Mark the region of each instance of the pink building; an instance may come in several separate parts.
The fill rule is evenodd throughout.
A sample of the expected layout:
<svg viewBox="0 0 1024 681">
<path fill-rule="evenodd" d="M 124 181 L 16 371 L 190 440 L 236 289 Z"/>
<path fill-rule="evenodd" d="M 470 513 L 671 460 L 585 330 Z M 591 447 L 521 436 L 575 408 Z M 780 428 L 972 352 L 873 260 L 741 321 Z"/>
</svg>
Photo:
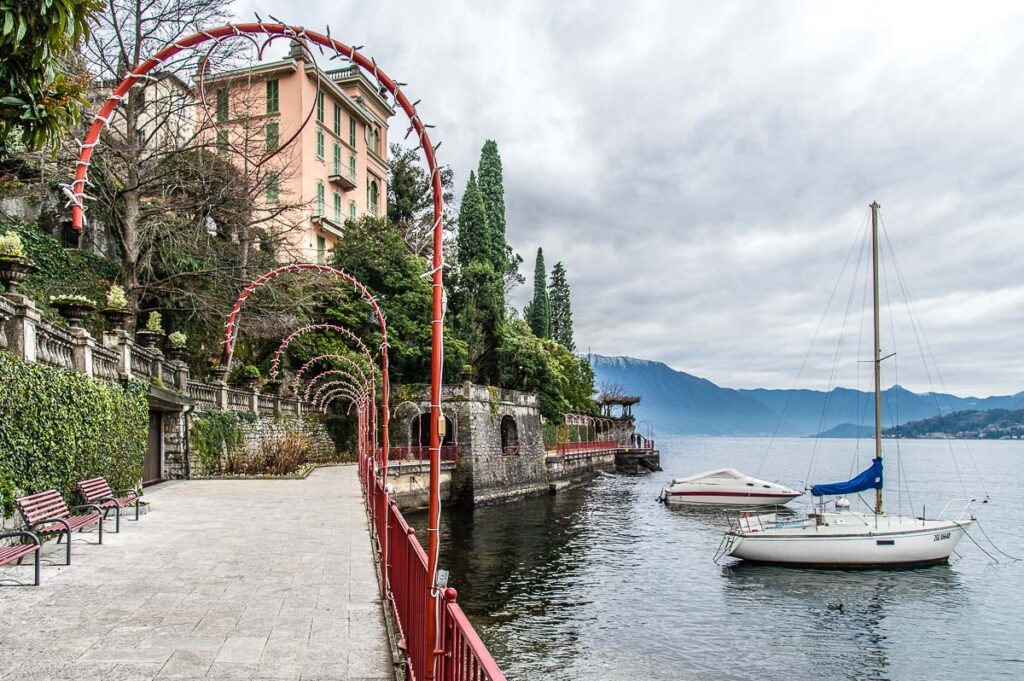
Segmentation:
<svg viewBox="0 0 1024 681">
<path fill-rule="evenodd" d="M 214 74 L 205 78 L 206 107 L 198 106 L 200 122 L 215 136 L 219 150 L 230 157 L 261 188 L 255 209 L 265 211 L 281 238 L 281 261 L 324 262 L 341 235 L 345 220 L 386 213 L 388 121 L 395 112 L 371 80 L 355 66 L 319 71 L 297 42 L 284 60 Z M 261 166 L 259 160 L 280 148 L 278 152 Z"/>
</svg>

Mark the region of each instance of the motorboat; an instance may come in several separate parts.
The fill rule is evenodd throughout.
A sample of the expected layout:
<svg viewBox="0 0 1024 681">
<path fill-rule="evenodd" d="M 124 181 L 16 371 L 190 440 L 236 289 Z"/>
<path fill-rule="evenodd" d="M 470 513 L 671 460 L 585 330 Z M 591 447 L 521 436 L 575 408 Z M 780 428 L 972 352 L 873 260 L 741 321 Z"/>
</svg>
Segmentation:
<svg viewBox="0 0 1024 681">
<path fill-rule="evenodd" d="M 785 504 L 803 493 L 777 483 L 750 477 L 732 468 L 721 468 L 682 478 L 675 478 L 662 492 L 662 499 L 670 504 L 759 507 Z"/>
</svg>

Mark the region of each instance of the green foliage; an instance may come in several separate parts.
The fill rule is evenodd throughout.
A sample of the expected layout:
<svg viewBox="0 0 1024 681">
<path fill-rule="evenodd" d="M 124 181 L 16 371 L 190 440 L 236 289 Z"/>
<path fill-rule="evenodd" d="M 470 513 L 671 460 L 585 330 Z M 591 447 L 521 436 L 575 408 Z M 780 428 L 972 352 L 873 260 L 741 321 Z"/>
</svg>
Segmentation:
<svg viewBox="0 0 1024 681">
<path fill-rule="evenodd" d="M 478 182 L 484 205 L 492 250 L 490 255 L 492 267 L 503 275 L 509 272 L 510 250 L 506 241 L 506 223 L 502 165 L 496 142 L 492 140 L 486 140 L 481 151 L 478 170 Z"/>
<path fill-rule="evenodd" d="M 1011 410 L 1005 409 L 992 409 L 990 410 L 963 410 L 897 425 L 883 431 L 884 437 L 897 438 L 926 438 L 940 436 L 962 439 L 1024 439 L 1024 409 Z"/>
<path fill-rule="evenodd" d="M 168 341 L 171 347 L 176 348 L 185 348 L 187 341 L 187 335 L 179 331 L 175 331 L 168 335 Z"/>
<path fill-rule="evenodd" d="M 102 257 L 85 251 L 64 249 L 59 242 L 43 233 L 35 225 L 13 218 L 4 220 L 3 229 L 17 234 L 23 243 L 27 257 L 33 261 L 40 270 L 18 287 L 21 293 L 40 303 L 48 300 L 51 295 L 63 295 L 73 291 L 94 300 L 102 299 L 111 281 L 116 275 L 118 268 Z M 94 335 L 98 334 L 98 327 L 91 325 L 101 323 L 93 320 L 85 324 Z"/>
<path fill-rule="evenodd" d="M 588 363 L 554 341 L 537 339 L 523 320 L 509 320 L 504 326 L 498 354 L 500 370 L 499 383 L 502 387 L 538 393 L 540 410 L 545 417 L 554 422 L 560 422 L 566 412 L 591 413 L 595 409 L 592 400 L 594 375 Z"/>
<path fill-rule="evenodd" d="M 78 122 L 80 110 L 87 104 L 84 94 L 89 80 L 88 75 L 73 67 L 80 51 L 81 44 L 88 38 L 92 21 L 103 8 L 102 0 L 0 0 L 0 50 L 5 56 L 0 62 L 0 90 L 5 94 L 0 99 L 0 140 L 20 131 L 21 142 L 33 150 L 49 145 L 56 150 L 64 133 Z"/>
<path fill-rule="evenodd" d="M 59 295 L 50 296 L 49 303 L 54 306 L 67 305 L 76 305 L 81 307 L 92 308 L 96 308 L 96 302 L 85 296 L 73 294 L 63 294 Z"/>
<path fill-rule="evenodd" d="M 459 281 L 453 296 L 453 324 L 457 337 L 465 344 L 468 360 L 475 370 L 474 381 L 487 384 L 499 382 L 499 374 L 497 353 L 504 321 L 504 289 L 502 277 L 487 262 L 473 262 L 459 271 Z"/>
<path fill-rule="evenodd" d="M 147 388 L 134 380 L 121 388 L 89 378 L 82 374 L 22 361 L 5 352 L 0 352 L 0 385 L 4 386 L 4 399 L 0 401 L 0 505 L 7 516 L 13 513 L 13 498 L 57 487 L 69 502 L 78 481 L 98 476 L 104 476 L 115 490 L 135 487 L 141 479 L 148 432 Z"/>
<path fill-rule="evenodd" d="M 542 339 L 551 337 L 551 310 L 548 295 L 546 273 L 542 248 L 538 248 L 534 273 L 534 294 L 525 315 L 526 320 L 535 336 Z"/>
<path fill-rule="evenodd" d="M 390 146 L 388 194 L 388 219 L 406 245 L 414 254 L 425 255 L 431 252 L 434 220 L 433 207 L 433 190 L 431 177 L 419 159 L 418 149 L 404 147 L 393 142 Z M 452 230 L 455 225 L 455 218 L 451 211 L 454 200 L 452 168 L 443 165 L 439 171 L 445 208 L 442 222 L 444 230 Z"/>
<path fill-rule="evenodd" d="M 105 298 L 105 302 L 107 309 L 116 310 L 124 310 L 128 303 L 126 293 L 122 286 L 115 284 L 110 287 Z"/>
<path fill-rule="evenodd" d="M 251 380 L 258 379 L 262 376 L 259 370 L 255 365 L 249 364 L 244 366 L 240 372 L 240 378 Z"/>
<path fill-rule="evenodd" d="M 461 202 L 458 221 L 458 235 L 456 241 L 458 262 L 461 267 L 466 268 L 472 263 L 487 263 L 494 267 L 497 252 L 492 237 L 488 222 L 484 199 L 476 182 L 475 175 L 471 173 Z"/>
<path fill-rule="evenodd" d="M 19 235 L 12 231 L 5 231 L 0 237 L 0 257 L 13 258 L 25 258 L 26 256 L 23 244 Z"/>
<path fill-rule="evenodd" d="M 569 283 L 567 281 L 565 268 L 561 262 L 557 262 L 552 270 L 550 287 L 549 292 L 551 337 L 570 351 L 575 351 Z"/>
<path fill-rule="evenodd" d="M 192 418 L 189 443 L 192 461 L 199 471 L 208 475 L 220 473 L 227 462 L 237 453 L 244 449 L 245 439 L 242 423 L 252 421 L 247 412 L 208 411 Z"/>
<path fill-rule="evenodd" d="M 151 311 L 148 316 L 145 330 L 154 333 L 163 334 L 163 330 L 162 319 L 160 313 L 156 311 Z"/>
</svg>

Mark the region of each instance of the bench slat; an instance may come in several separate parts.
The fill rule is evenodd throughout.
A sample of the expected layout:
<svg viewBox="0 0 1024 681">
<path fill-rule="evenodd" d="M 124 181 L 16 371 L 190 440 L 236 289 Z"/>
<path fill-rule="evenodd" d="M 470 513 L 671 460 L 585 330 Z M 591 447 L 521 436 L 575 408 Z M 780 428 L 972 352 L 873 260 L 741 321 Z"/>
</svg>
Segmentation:
<svg viewBox="0 0 1024 681">
<path fill-rule="evenodd" d="M 39 550 L 39 546 L 35 544 L 27 544 L 25 545 L 5 546 L 0 548 L 0 565 L 8 564 L 17 560 L 22 557 L 32 554 Z"/>
</svg>

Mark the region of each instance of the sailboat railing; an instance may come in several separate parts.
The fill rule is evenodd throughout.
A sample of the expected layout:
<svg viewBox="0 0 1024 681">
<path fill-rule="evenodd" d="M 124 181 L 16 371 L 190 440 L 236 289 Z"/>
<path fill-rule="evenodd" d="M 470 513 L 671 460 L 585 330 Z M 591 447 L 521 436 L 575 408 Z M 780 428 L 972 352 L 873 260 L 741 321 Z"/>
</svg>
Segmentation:
<svg viewBox="0 0 1024 681">
<path fill-rule="evenodd" d="M 960 508 L 959 513 L 949 519 L 955 521 L 961 521 L 973 517 L 974 509 L 985 501 L 976 499 L 956 498 L 949 500 L 943 507 L 941 512 L 938 514 L 937 519 L 945 519 L 948 509 L 955 504 L 964 504 Z"/>
</svg>

